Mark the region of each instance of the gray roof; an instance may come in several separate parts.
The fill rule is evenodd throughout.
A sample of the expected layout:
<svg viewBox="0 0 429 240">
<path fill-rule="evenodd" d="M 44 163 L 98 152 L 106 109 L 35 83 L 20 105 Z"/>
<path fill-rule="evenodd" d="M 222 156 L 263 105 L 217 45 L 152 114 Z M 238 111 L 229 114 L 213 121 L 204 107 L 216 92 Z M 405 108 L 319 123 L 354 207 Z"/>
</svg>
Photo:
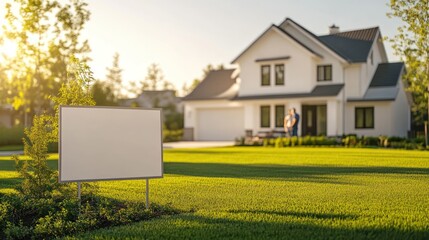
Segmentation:
<svg viewBox="0 0 429 240">
<path fill-rule="evenodd" d="M 208 100 L 231 99 L 237 95 L 238 89 L 236 86 L 236 79 L 231 77 L 235 69 L 227 69 L 225 70 L 214 70 L 209 72 L 205 79 L 190 93 L 182 99 L 183 101 L 200 100 Z"/>
<path fill-rule="evenodd" d="M 376 28 L 371 28 L 351 31 L 341 32 L 335 34 L 320 36 L 317 38 L 328 47 L 348 61 L 356 63 L 359 62 L 366 62 L 374 40 L 377 35 L 379 28 L 375 27 Z"/>
<path fill-rule="evenodd" d="M 235 100 L 248 100 L 269 99 L 275 99 L 294 98 L 298 98 L 319 97 L 328 97 L 337 96 L 342 89 L 344 85 L 345 84 L 332 84 L 328 85 L 320 85 L 315 87 L 311 92 L 305 93 L 296 93 L 278 94 L 258 95 L 238 96 L 233 99 Z"/>
<path fill-rule="evenodd" d="M 289 21 L 293 23 L 314 38 L 314 40 L 321 42 L 323 44 L 339 55 L 341 57 L 349 62 L 365 62 L 368 56 L 372 43 L 377 35 L 379 28 L 377 27 L 349 31 L 341 32 L 334 34 L 327 35 L 321 36 L 317 36 L 313 33 L 301 25 L 289 18 L 287 18 L 279 25 L 281 25 L 285 22 Z"/>
<path fill-rule="evenodd" d="M 399 79 L 401 79 L 401 75 L 404 65 L 401 61 L 397 63 L 383 63 L 379 64 L 375 73 L 372 79 L 369 87 L 366 92 L 362 98 L 348 98 L 348 102 L 369 101 L 394 101 L 400 89 L 397 86 Z"/>
<path fill-rule="evenodd" d="M 400 77 L 400 75 L 404 67 L 404 63 L 402 62 L 398 62 L 394 63 L 383 63 L 379 64 L 376 71 L 370 84 L 370 87 L 381 87 L 396 86 L 398 81 Z"/>
</svg>

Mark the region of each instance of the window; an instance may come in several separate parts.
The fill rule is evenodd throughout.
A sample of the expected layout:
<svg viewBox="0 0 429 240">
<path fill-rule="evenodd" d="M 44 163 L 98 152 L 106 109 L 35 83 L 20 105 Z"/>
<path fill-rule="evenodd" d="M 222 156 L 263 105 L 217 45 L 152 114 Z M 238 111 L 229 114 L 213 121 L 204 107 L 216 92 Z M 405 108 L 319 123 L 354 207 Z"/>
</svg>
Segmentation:
<svg viewBox="0 0 429 240">
<path fill-rule="evenodd" d="M 269 86 L 270 84 L 270 65 L 262 65 L 261 68 L 261 85 L 264 86 Z"/>
<path fill-rule="evenodd" d="M 284 64 L 276 64 L 275 67 L 275 84 L 278 85 L 284 85 L 284 75 L 285 77 L 284 70 Z"/>
<path fill-rule="evenodd" d="M 374 128 L 374 107 L 356 107 L 355 110 L 355 128 Z"/>
<path fill-rule="evenodd" d="M 265 127 L 269 128 L 270 126 L 270 106 L 261 106 L 260 110 L 261 116 L 261 127 Z"/>
<path fill-rule="evenodd" d="M 321 66 L 317 66 L 317 81 L 331 81 L 332 79 L 332 65 L 319 65 Z"/>
<path fill-rule="evenodd" d="M 285 114 L 285 106 L 283 105 L 276 105 L 275 108 L 275 119 L 276 119 L 275 123 L 275 127 L 283 127 Z"/>
</svg>

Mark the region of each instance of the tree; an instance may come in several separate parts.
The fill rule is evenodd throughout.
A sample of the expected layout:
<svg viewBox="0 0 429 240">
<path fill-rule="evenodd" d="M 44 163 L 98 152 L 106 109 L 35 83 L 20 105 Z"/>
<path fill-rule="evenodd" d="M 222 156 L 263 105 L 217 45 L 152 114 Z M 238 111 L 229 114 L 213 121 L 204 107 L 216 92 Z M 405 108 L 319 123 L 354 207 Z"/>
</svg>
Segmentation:
<svg viewBox="0 0 429 240">
<path fill-rule="evenodd" d="M 32 115 L 46 111 L 52 111 L 49 96 L 56 95 L 67 74 L 66 66 L 70 55 L 77 55 L 86 60 L 85 54 L 90 50 L 87 41 L 80 42 L 80 33 L 90 16 L 86 3 L 81 0 L 69 0 L 68 2 L 51 0 L 42 1 L 24 0 L 16 0 L 11 3 L 5 3 L 6 12 L 5 17 L 6 21 L 3 25 L 4 41 L 10 41 L 16 44 L 17 50 L 15 56 L 6 58 L 5 61 L 8 71 L 10 90 L 14 89 L 9 97 L 9 102 L 13 103 L 14 108 L 25 112 L 25 116 L 30 115 L 25 121 L 26 125 Z"/>
<path fill-rule="evenodd" d="M 56 172 L 47 165 L 48 149 L 49 143 L 58 143 L 59 109 L 59 105 L 94 105 L 89 88 L 89 83 L 93 81 L 92 73 L 87 65 L 81 62 L 76 59 L 72 58 L 68 77 L 66 82 L 61 85 L 58 96 L 50 97 L 54 103 L 54 114 L 43 113 L 34 117 L 33 124 L 31 128 L 24 130 L 27 136 L 24 140 L 24 153 L 31 158 L 31 161 L 20 161 L 17 156 L 14 157 L 17 164 L 17 170 L 24 179 L 22 183 L 18 188 L 19 192 L 30 198 L 48 198 L 60 191 L 66 189 L 58 183 Z"/>
<path fill-rule="evenodd" d="M 119 53 L 116 52 L 113 57 L 113 62 L 112 67 L 108 68 L 106 68 L 107 70 L 106 81 L 106 87 L 112 90 L 114 98 L 114 101 L 122 97 L 121 91 L 122 89 L 122 71 L 123 71 L 119 66 Z"/>
<path fill-rule="evenodd" d="M 160 86 L 164 80 L 164 78 L 162 70 L 157 64 L 153 63 L 148 67 L 147 71 L 147 75 L 144 82 L 142 82 L 142 90 L 155 90 L 159 89 Z"/>
<path fill-rule="evenodd" d="M 395 37 L 390 39 L 396 55 L 400 56 L 401 60 L 405 62 L 406 70 L 404 77 L 408 86 L 407 90 L 412 93 L 414 102 L 412 108 L 418 121 L 423 121 L 425 115 L 429 117 L 429 100 L 428 96 L 429 92 L 429 0 L 391 0 L 389 5 L 392 11 L 386 15 L 392 18 L 396 17 L 400 19 L 404 22 L 403 26 L 398 27 L 398 31 Z"/>
<path fill-rule="evenodd" d="M 145 78 L 145 80 L 140 82 L 140 87 L 141 91 L 150 90 L 174 90 L 174 85 L 170 82 L 164 79 L 163 72 L 161 68 L 160 68 L 158 64 L 153 63 L 148 67 L 147 72 L 147 74 Z M 136 84 L 131 83 L 132 88 L 135 88 Z M 138 93 L 139 94 L 142 92 Z"/>
<path fill-rule="evenodd" d="M 211 71 L 215 70 L 212 64 L 208 64 L 203 70 L 203 74 L 202 79 L 204 79 Z"/>
<path fill-rule="evenodd" d="M 97 106 L 116 106 L 117 104 L 117 97 L 116 97 L 111 85 L 103 81 L 98 80 L 92 85 L 91 89 L 92 95 L 95 102 Z"/>
</svg>

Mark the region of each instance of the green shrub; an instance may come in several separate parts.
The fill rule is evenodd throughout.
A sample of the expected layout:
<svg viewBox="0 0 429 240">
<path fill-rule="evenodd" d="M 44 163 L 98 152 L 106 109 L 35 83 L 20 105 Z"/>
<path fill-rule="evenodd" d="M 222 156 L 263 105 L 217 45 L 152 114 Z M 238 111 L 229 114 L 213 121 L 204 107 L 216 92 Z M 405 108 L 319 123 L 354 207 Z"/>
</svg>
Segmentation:
<svg viewBox="0 0 429 240">
<path fill-rule="evenodd" d="M 162 215 L 179 213 L 177 211 L 168 206 L 166 207 L 155 205 L 149 210 L 147 210 L 144 203 L 136 202 L 127 202 L 91 195 L 84 195 L 82 198 L 82 204 L 80 205 L 78 200 L 74 198 L 29 199 L 25 195 L 6 195 L 0 198 L 0 239 L 41 239 L 56 238 L 67 235 L 99 228 L 129 223 L 148 219 Z"/>
<path fill-rule="evenodd" d="M 182 139 L 183 133 L 183 129 L 175 130 L 173 130 L 163 129 L 163 142 L 171 142 L 180 141 Z"/>
<path fill-rule="evenodd" d="M 377 137 L 370 137 L 366 136 L 358 137 L 355 134 L 351 135 L 343 136 L 343 138 L 320 136 L 289 137 L 277 138 L 276 139 L 268 138 L 263 139 L 262 145 L 266 147 L 275 147 L 279 148 L 283 147 L 306 146 L 340 146 L 342 145 L 346 147 L 385 147 L 407 149 L 424 149 L 424 139 L 411 139 L 396 137 L 387 137 L 383 136 Z"/>
<path fill-rule="evenodd" d="M 269 145 L 269 139 L 266 139 L 266 137 L 263 141 L 263 145 L 264 147 L 268 147 Z"/>
<path fill-rule="evenodd" d="M 354 147 L 358 144 L 357 137 L 354 135 L 350 135 L 343 138 L 342 143 L 343 141 L 344 146 L 349 147 Z"/>
<path fill-rule="evenodd" d="M 23 144 L 22 140 L 24 137 L 24 127 L 20 125 L 18 125 L 11 128 L 1 127 L 0 125 L 0 146 L 13 145 L 21 145 Z"/>
<path fill-rule="evenodd" d="M 362 145 L 365 146 L 378 146 L 379 144 L 379 138 L 375 137 L 371 137 L 365 136 L 363 138 L 362 136 L 361 142 L 362 140 Z"/>
<path fill-rule="evenodd" d="M 280 138 L 276 138 L 275 142 L 275 146 L 276 148 L 280 148 L 284 147 L 282 138 L 278 137 Z"/>
<path fill-rule="evenodd" d="M 298 137 L 294 136 L 295 137 L 291 137 L 291 146 L 296 146 L 298 143 Z"/>
<path fill-rule="evenodd" d="M 310 136 L 307 136 L 299 138 L 298 143 L 299 145 L 306 146 L 311 145 Z"/>
<path fill-rule="evenodd" d="M 283 145 L 286 146 L 290 146 L 291 142 L 290 138 L 286 137 L 284 138 L 283 139 Z"/>
</svg>

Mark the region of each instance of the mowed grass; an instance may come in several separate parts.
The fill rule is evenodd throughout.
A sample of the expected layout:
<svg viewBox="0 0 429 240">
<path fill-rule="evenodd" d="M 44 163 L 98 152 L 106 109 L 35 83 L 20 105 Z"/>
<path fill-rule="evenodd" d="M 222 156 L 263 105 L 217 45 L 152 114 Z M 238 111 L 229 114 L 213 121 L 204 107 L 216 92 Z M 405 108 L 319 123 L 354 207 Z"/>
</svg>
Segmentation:
<svg viewBox="0 0 429 240">
<path fill-rule="evenodd" d="M 321 148 L 293 148 L 229 147 L 221 148 L 165 150 L 164 155 L 164 178 L 150 180 L 150 193 L 151 201 L 160 204 L 172 206 L 183 211 L 182 214 L 163 217 L 149 221 L 136 223 L 130 225 L 99 230 L 69 238 L 96 239 L 333 239 L 429 239 L 429 152 L 373 149 Z M 99 194 L 107 197 L 137 201 L 144 201 L 145 193 L 145 182 L 141 180 L 133 181 L 113 181 L 99 183 Z M 9 188 L 18 182 L 17 175 L 13 172 L 13 163 L 4 156 L 0 162 L 0 191 L 4 192 L 13 191 Z M 55 167 L 57 161 L 51 160 L 50 164 Z"/>
</svg>

